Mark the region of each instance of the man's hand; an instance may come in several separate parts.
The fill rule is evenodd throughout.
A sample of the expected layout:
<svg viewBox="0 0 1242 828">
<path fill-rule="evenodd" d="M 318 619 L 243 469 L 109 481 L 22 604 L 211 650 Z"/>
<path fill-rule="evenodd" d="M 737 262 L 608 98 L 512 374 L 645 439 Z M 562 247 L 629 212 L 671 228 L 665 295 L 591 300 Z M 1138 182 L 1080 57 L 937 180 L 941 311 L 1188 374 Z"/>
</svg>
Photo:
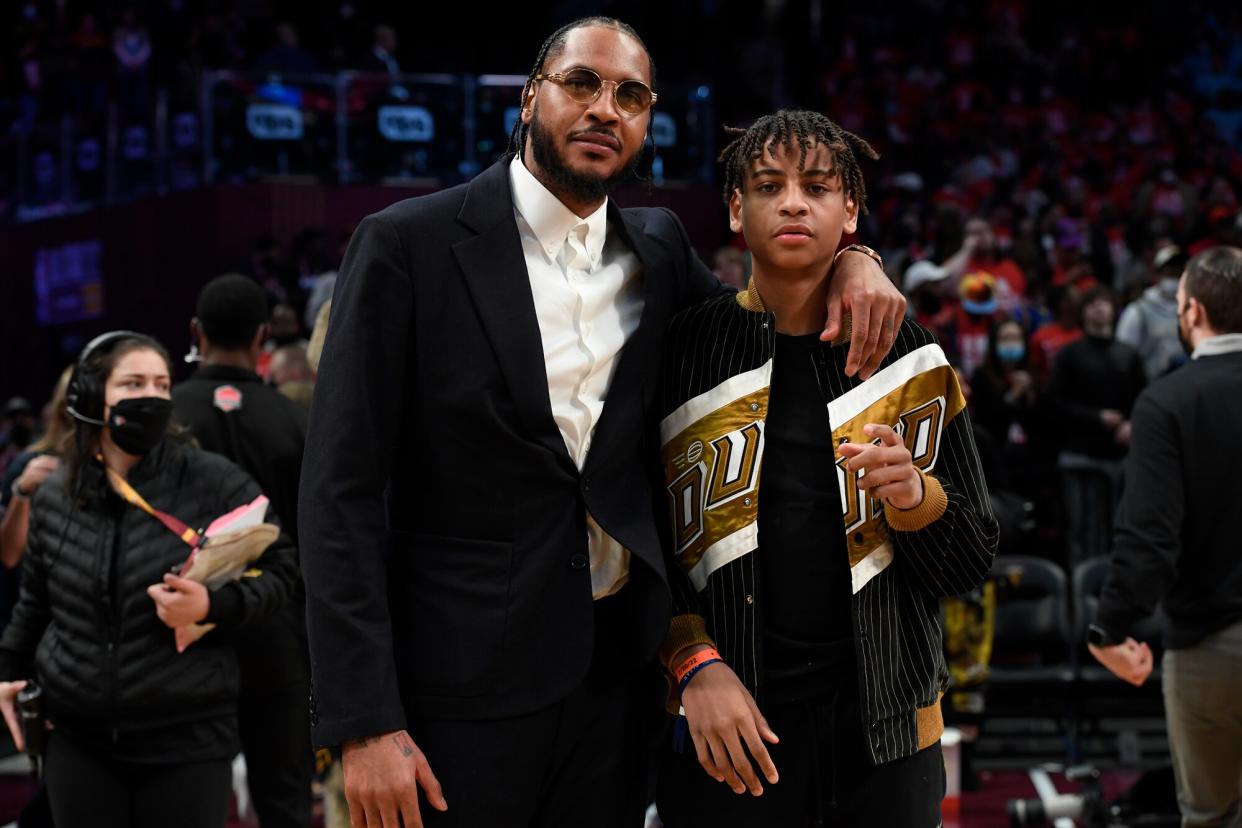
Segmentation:
<svg viewBox="0 0 1242 828">
<path fill-rule="evenodd" d="M 17 681 L 13 682 L 0 682 L 0 711 L 8 728 L 17 750 L 24 751 L 24 742 L 22 736 L 22 730 L 16 710 L 16 699 L 18 695 L 27 685 L 27 681 Z"/>
<path fill-rule="evenodd" d="M 1125 446 L 1129 446 L 1132 430 L 1131 423 L 1129 420 L 1125 420 L 1117 426 L 1114 432 L 1114 439 L 1120 445 Z"/>
<path fill-rule="evenodd" d="M 846 469 L 850 472 L 865 471 L 858 485 L 873 497 L 887 502 L 894 507 L 902 510 L 913 509 L 922 503 L 924 495 L 922 478 L 912 463 L 912 457 L 903 440 L 890 426 L 878 424 L 866 424 L 863 433 L 870 438 L 880 437 L 880 445 L 868 443 L 844 443 L 838 447 L 842 456 L 848 458 Z"/>
<path fill-rule="evenodd" d="M 752 756 L 769 783 L 776 784 L 779 778 L 776 768 L 767 751 L 764 740 L 775 745 L 779 740 L 759 711 L 753 698 L 730 668 L 725 663 L 714 663 L 703 668 L 691 679 L 682 696 L 682 703 L 700 764 L 715 780 L 725 782 L 737 795 L 748 791 L 755 796 L 763 795 L 763 787 L 750 761 Z"/>
<path fill-rule="evenodd" d="M 820 340 L 830 341 L 839 336 L 845 313 L 851 315 L 851 339 L 845 370 L 848 376 L 859 375 L 863 380 L 871 376 L 893 345 L 897 330 L 905 314 L 906 300 L 876 262 L 865 254 L 857 251 L 845 251 L 839 258 L 831 273 L 827 301 L 827 321 Z"/>
<path fill-rule="evenodd" d="M 1106 647 L 1099 647 L 1089 644 L 1089 650 L 1098 662 L 1119 678 L 1137 687 L 1143 685 L 1153 670 L 1153 655 L 1148 644 L 1137 642 L 1133 637 L 1128 637 L 1122 644 Z"/>
<path fill-rule="evenodd" d="M 17 486 L 24 495 L 28 497 L 32 496 L 51 473 L 58 468 L 60 461 L 56 457 L 49 455 L 42 455 L 31 459 L 17 480 Z"/>
<path fill-rule="evenodd" d="M 343 748 L 342 763 L 345 790 L 352 828 L 423 828 L 418 801 L 418 790 L 421 786 L 429 803 L 440 812 L 448 809 L 439 784 L 424 755 L 405 730 L 401 730 L 346 743 Z"/>
<path fill-rule="evenodd" d="M 166 626 L 174 629 L 198 623 L 205 618 L 210 607 L 210 599 L 207 588 L 202 583 L 170 574 L 166 574 L 162 583 L 149 586 L 147 592 L 155 604 L 157 615 Z"/>
</svg>

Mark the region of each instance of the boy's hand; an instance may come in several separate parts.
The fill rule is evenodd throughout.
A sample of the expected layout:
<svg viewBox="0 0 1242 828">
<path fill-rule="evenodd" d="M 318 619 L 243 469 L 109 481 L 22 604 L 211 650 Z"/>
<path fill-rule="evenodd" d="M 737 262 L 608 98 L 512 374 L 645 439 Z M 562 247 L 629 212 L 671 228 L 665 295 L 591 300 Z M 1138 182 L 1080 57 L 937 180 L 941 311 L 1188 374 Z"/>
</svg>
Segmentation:
<svg viewBox="0 0 1242 828">
<path fill-rule="evenodd" d="M 757 708 L 754 699 L 729 667 L 723 663 L 714 663 L 703 668 L 691 679 L 682 696 L 682 703 L 700 764 L 715 780 L 726 782 L 735 793 L 742 794 L 749 790 L 752 795 L 761 796 L 763 787 L 750 760 L 752 756 L 768 782 L 774 784 L 778 782 L 778 773 L 763 741 L 776 744 L 779 740 Z"/>
<path fill-rule="evenodd" d="M 858 485 L 873 497 L 885 501 L 895 508 L 906 510 L 915 508 L 922 503 L 924 495 L 922 477 L 912 463 L 912 457 L 903 440 L 890 426 L 878 424 L 866 424 L 863 433 L 870 438 L 880 437 L 881 442 L 878 446 L 868 443 L 845 443 L 839 446 L 839 453 L 848 460 L 845 468 L 850 472 L 865 471 Z"/>
</svg>

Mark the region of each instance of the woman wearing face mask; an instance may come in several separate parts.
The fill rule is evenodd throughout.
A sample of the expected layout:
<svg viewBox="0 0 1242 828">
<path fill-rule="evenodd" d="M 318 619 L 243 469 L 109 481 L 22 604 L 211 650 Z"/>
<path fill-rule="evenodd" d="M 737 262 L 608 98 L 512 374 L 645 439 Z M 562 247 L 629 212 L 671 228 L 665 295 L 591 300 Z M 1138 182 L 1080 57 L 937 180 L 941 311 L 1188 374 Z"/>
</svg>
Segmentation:
<svg viewBox="0 0 1242 828">
<path fill-rule="evenodd" d="M 74 437 L 59 469 L 39 489 L 33 500 L 20 598 L 0 645 L 0 709 L 19 746 L 23 741 L 14 708 L 15 695 L 33 678 L 39 684 L 48 725 L 43 769 L 57 827 L 83 826 L 223 826 L 227 815 L 231 759 L 238 749 L 236 714 L 237 668 L 229 631 L 279 606 L 288 596 L 296 576 L 291 544 L 281 535 L 239 580 L 214 589 L 169 574 L 185 561 L 196 539 L 170 530 L 178 522 L 195 529 L 255 499 L 261 492 L 248 476 L 225 459 L 194 448 L 170 424 L 170 360 L 162 345 L 143 335 L 117 331 L 94 340 L 82 354 L 68 388 L 69 411 L 76 421 Z M 174 629 L 209 622 L 217 627 L 179 654 Z"/>
<path fill-rule="evenodd" d="M 998 447 L 1004 447 L 1005 455 L 1012 455 L 1016 447 L 1026 446 L 1038 396 L 1033 374 L 1029 368 L 1025 331 L 1019 321 L 1005 320 L 993 325 L 989 334 L 986 357 L 971 379 L 973 394 L 971 400 L 975 423 L 990 434 Z"/>
</svg>

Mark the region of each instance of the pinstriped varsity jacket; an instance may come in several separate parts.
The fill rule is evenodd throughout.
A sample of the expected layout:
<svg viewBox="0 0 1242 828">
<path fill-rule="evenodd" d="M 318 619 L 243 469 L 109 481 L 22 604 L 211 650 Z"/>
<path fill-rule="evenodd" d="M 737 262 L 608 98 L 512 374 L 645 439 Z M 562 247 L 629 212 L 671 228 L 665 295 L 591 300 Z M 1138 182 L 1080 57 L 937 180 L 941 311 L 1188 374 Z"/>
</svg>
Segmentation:
<svg viewBox="0 0 1242 828">
<path fill-rule="evenodd" d="M 924 480 L 925 498 L 915 510 L 899 511 L 865 496 L 838 456 L 838 476 L 853 585 L 852 612 L 861 706 L 872 760 L 876 765 L 906 756 L 937 742 L 944 727 L 938 701 L 948 682 L 939 617 L 939 598 L 973 590 L 989 572 L 998 536 L 958 379 L 930 332 L 906 320 L 881 368 L 866 382 L 844 376 L 847 342 L 824 343 L 816 359 L 816 373 L 829 398 L 828 411 L 834 444 L 862 440 L 865 423 L 890 424 L 903 437 Z M 665 663 L 685 645 L 711 640 L 745 685 L 762 701 L 762 590 L 759 581 L 758 515 L 766 413 L 775 341 L 775 319 L 751 292 L 709 300 L 674 317 L 666 338 L 660 436 L 669 520 L 670 580 L 674 597 L 674 616 L 662 654 Z"/>
</svg>

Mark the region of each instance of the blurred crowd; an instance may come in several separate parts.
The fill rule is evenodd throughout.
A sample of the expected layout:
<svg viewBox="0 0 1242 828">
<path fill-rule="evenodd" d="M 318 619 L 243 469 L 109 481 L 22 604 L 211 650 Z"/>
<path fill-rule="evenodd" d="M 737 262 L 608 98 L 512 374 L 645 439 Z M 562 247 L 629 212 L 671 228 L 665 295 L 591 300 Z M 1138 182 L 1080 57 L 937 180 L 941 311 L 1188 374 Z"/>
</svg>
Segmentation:
<svg viewBox="0 0 1242 828">
<path fill-rule="evenodd" d="M 396 73 L 398 40 L 395 30 L 375 19 L 366 19 L 351 3 L 341 3 L 332 16 L 318 16 L 310 6 L 291 10 L 289 18 L 276 18 L 273 4 L 169 0 L 157 3 L 78 2 L 31 0 L 6 5 L 3 12 L 5 59 L 0 65 L 0 126 L 25 126 L 69 114 L 83 121 L 103 117 L 110 102 L 116 101 L 124 118 L 142 118 L 154 104 L 154 90 L 166 89 L 175 101 L 196 100 L 203 70 L 228 69 L 291 73 L 310 73 L 348 69 Z"/>
<path fill-rule="evenodd" d="M 1049 526 L 1073 523 L 1075 509 L 1058 502 L 1058 461 L 1115 482 L 1128 437 L 1128 409 L 1141 387 L 1182 360 L 1173 287 L 1187 257 L 1208 246 L 1242 242 L 1242 132 L 1242 10 L 1219 4 L 1138 4 L 1127 13 L 1026 0 L 919 1 L 886 12 L 792 3 L 750 4 L 705 0 L 688 6 L 674 28 L 694 27 L 706 35 L 680 49 L 664 48 L 654 11 L 640 3 L 620 4 L 615 11 L 649 33 L 662 78 L 712 81 L 721 123 L 742 123 L 776 105 L 815 106 L 877 146 L 883 158 L 863 170 L 871 185 L 870 212 L 858 235 L 882 253 L 889 273 L 910 299 L 911 314 L 936 332 L 970 388 L 977 421 L 997 460 L 995 488 L 1013 487 Z M 65 114 L 91 119 L 111 105 L 134 114 L 149 109 L 156 88 L 192 100 L 204 68 L 287 72 L 358 70 L 394 74 L 403 67 L 502 69 L 530 50 L 499 43 L 485 66 L 444 37 L 432 44 L 406 12 L 359 2 L 280 4 L 266 0 L 165 0 L 145 3 L 28 0 L 5 7 L 8 60 L 0 64 L 0 128 Z M 292 238 L 256 238 L 248 268 L 272 306 L 273 353 L 306 337 L 331 290 L 348 233 L 311 227 Z M 745 284 L 745 251 L 725 247 L 713 260 L 723 280 Z M 409 26 L 416 52 L 397 33 Z M 480 23 L 483 38 L 496 26 Z"/>
</svg>

